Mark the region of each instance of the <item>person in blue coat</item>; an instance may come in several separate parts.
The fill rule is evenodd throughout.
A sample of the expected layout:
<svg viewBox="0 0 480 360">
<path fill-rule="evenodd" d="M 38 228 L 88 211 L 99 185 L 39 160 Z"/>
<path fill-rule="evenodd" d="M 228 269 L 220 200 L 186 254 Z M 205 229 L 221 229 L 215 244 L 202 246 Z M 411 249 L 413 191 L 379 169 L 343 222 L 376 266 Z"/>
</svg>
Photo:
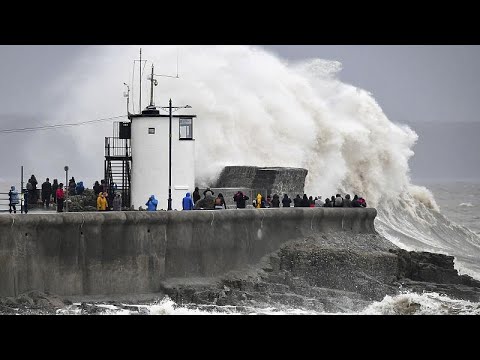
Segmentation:
<svg viewBox="0 0 480 360">
<path fill-rule="evenodd" d="M 20 204 L 19 203 L 19 198 L 18 193 L 15 188 L 15 186 L 11 186 L 11 190 L 9 192 L 9 213 L 12 213 L 12 208 L 13 210 L 13 211 L 16 215 L 16 205 Z"/>
<path fill-rule="evenodd" d="M 157 210 L 158 200 L 155 199 L 154 195 L 151 195 L 146 204 L 145 204 L 147 207 L 147 211 L 155 211 Z"/>
<path fill-rule="evenodd" d="M 183 199 L 182 206 L 183 206 L 183 210 L 193 210 L 194 208 L 194 206 L 192 198 L 191 199 L 190 194 L 189 191 Z"/>
<path fill-rule="evenodd" d="M 82 195 L 85 189 L 84 188 L 83 181 L 80 181 L 76 186 L 76 194 L 78 195 Z"/>
</svg>

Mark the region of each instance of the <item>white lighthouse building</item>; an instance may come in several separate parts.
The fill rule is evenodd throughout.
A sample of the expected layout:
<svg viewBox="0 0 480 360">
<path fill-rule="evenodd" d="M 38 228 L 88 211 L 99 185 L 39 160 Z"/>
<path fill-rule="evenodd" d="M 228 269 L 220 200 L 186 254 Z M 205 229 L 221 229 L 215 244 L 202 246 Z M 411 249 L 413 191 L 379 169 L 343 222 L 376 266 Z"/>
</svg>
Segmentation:
<svg viewBox="0 0 480 360">
<path fill-rule="evenodd" d="M 172 107 L 172 101 L 165 107 L 155 107 L 153 100 L 153 88 L 155 83 L 153 65 L 152 66 L 150 105 L 138 115 L 129 113 L 131 142 L 131 180 L 130 187 L 131 195 L 130 204 L 135 209 L 146 208 L 146 203 L 150 196 L 154 195 L 158 202 L 157 210 L 163 209 L 168 210 L 182 210 L 182 200 L 188 192 L 193 193 L 195 184 L 195 145 L 193 128 L 195 115 L 173 115 L 172 113 L 181 108 L 190 108 L 190 106 Z M 166 114 L 160 114 L 159 108 L 165 110 Z"/>
</svg>

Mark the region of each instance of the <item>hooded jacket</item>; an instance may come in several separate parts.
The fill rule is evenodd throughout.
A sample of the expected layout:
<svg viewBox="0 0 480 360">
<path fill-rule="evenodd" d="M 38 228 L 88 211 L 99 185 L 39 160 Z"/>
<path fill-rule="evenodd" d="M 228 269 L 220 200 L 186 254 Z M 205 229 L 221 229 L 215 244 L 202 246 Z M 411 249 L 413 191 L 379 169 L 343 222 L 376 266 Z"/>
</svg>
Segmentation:
<svg viewBox="0 0 480 360">
<path fill-rule="evenodd" d="M 82 195 L 84 191 L 84 188 L 83 181 L 80 181 L 77 185 L 75 191 L 76 189 L 76 194 L 78 195 Z"/>
<path fill-rule="evenodd" d="M 158 203 L 158 200 L 155 199 L 154 195 L 151 195 L 149 199 L 145 205 L 147 206 L 147 211 L 156 211 Z"/>
<path fill-rule="evenodd" d="M 119 211 L 121 210 L 122 202 L 122 198 L 120 193 L 116 193 L 114 198 L 113 201 L 113 211 Z"/>
<path fill-rule="evenodd" d="M 194 206 L 192 198 L 191 199 L 190 194 L 189 191 L 183 199 L 182 204 L 183 210 L 193 210 L 194 208 Z"/>
<path fill-rule="evenodd" d="M 261 208 L 262 196 L 259 192 L 256 197 L 256 202 L 255 207 L 257 208 Z"/>
<path fill-rule="evenodd" d="M 15 205 L 19 203 L 19 198 L 18 193 L 15 189 L 15 186 L 11 186 L 11 190 L 9 192 L 9 197 L 10 203 L 11 205 Z"/>
<path fill-rule="evenodd" d="M 107 207 L 108 207 L 108 203 L 106 198 L 105 197 L 103 193 L 100 193 L 97 199 L 97 210 L 102 211 L 106 211 Z"/>
</svg>

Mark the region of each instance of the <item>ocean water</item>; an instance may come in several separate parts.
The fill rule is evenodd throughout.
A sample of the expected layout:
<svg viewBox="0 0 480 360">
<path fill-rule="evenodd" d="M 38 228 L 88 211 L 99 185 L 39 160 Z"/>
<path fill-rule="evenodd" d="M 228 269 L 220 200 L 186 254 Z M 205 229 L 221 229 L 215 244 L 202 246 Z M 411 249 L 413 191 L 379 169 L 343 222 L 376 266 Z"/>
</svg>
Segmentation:
<svg viewBox="0 0 480 360">
<path fill-rule="evenodd" d="M 453 181 L 449 182 L 429 183 L 424 183 L 433 193 L 436 201 L 440 208 L 441 213 L 445 215 L 450 220 L 458 224 L 466 227 L 476 234 L 480 236 L 480 181 Z"/>
<path fill-rule="evenodd" d="M 466 272 L 478 279 L 478 273 L 468 260 L 472 258 L 471 251 L 477 249 L 480 242 L 478 236 L 480 229 L 478 221 L 480 214 L 480 182 L 468 182 L 455 181 L 439 183 L 422 183 L 432 192 L 441 213 L 421 206 L 415 213 L 408 216 L 401 212 L 396 214 L 397 222 L 406 227 L 399 229 L 394 225 L 388 228 L 390 214 L 385 218 L 389 208 L 379 209 L 378 230 L 402 248 L 440 252 L 455 256 L 455 265 L 460 273 Z M 108 315 L 283 315 L 480 315 L 480 303 L 454 299 L 442 294 L 427 292 L 421 294 L 409 292 L 403 292 L 395 296 L 386 296 L 382 301 L 374 302 L 361 311 L 336 313 L 320 312 L 299 308 L 245 307 L 184 304 L 180 305 L 166 297 L 155 302 L 137 305 L 127 304 L 121 306 L 91 303 L 87 305 L 96 308 L 97 314 Z M 79 315 L 84 313 L 79 303 L 57 310 L 57 315 Z M 477 251 L 473 256 L 473 265 L 478 264 L 480 259 Z M 425 222 L 428 216 L 436 220 L 429 223 Z M 425 232 L 419 234 L 420 229 Z"/>
</svg>

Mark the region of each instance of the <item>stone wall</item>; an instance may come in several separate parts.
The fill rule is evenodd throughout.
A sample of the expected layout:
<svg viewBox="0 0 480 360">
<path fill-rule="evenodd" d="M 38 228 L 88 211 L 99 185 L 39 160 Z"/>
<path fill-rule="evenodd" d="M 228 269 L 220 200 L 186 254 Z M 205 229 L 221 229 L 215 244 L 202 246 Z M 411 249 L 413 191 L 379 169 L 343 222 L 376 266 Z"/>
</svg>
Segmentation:
<svg viewBox="0 0 480 360">
<path fill-rule="evenodd" d="M 363 233 L 375 233 L 374 227 L 375 209 L 331 208 L 280 208 L 276 209 L 250 209 L 206 211 L 71 213 L 8 215 L 0 215 L 0 296 L 15 296 L 29 290 L 46 291 L 60 295 L 81 295 L 142 293 L 159 291 L 161 281 L 170 278 L 220 275 L 228 271 L 259 260 L 263 255 L 276 250 L 286 241 L 304 237 L 317 233 L 340 232 Z"/>
<path fill-rule="evenodd" d="M 245 188 L 252 189 L 254 193 L 259 192 L 264 196 L 277 193 L 281 197 L 286 192 L 292 199 L 297 194 L 303 196 L 306 175 L 309 172 L 305 169 L 299 168 L 271 167 L 235 166 L 228 166 L 223 169 L 215 186 L 218 188 Z"/>
</svg>

